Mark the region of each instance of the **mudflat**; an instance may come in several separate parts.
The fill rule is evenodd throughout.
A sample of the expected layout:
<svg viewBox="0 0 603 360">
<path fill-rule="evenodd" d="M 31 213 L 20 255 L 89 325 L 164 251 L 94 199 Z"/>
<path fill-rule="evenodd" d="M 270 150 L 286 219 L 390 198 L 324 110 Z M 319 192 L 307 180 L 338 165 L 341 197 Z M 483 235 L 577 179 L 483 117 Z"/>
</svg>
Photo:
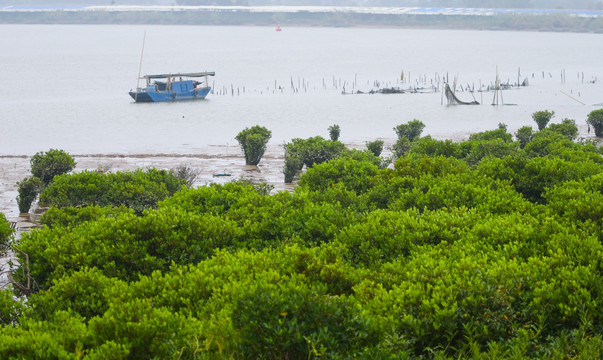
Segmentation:
<svg viewBox="0 0 603 360">
<path fill-rule="evenodd" d="M 284 163 L 284 152 L 282 146 L 268 146 L 267 150 L 258 166 L 251 166 L 245 165 L 245 160 L 241 150 L 232 146 L 209 146 L 203 153 L 189 154 L 167 154 L 163 153 L 137 154 L 70 154 L 76 162 L 76 167 L 72 172 L 89 171 L 97 171 L 112 172 L 151 168 L 170 170 L 185 166 L 198 172 L 193 187 L 203 186 L 213 183 L 225 183 L 230 181 L 242 179 L 260 183 L 264 182 L 274 186 L 274 191 L 290 189 L 292 185 L 284 183 L 283 167 Z M 36 216 L 36 206 L 32 207 L 29 214 L 19 214 L 16 198 L 18 194 L 17 183 L 30 175 L 30 156 L 0 156 L 0 212 L 4 213 L 9 221 L 17 222 L 17 228 L 24 229 L 30 227 Z M 231 176 L 222 176 L 226 174 Z"/>
</svg>

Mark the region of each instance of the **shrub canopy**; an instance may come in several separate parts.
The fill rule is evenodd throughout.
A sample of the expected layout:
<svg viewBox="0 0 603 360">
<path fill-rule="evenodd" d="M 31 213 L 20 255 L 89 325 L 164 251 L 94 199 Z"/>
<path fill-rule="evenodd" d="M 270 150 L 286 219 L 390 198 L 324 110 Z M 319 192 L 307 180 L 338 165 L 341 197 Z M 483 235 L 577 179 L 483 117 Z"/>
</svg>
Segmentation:
<svg viewBox="0 0 603 360">
<path fill-rule="evenodd" d="M 73 158 L 66 152 L 62 150 L 50 149 L 49 151 L 36 153 L 30 160 L 31 168 L 31 173 L 36 177 L 40 179 L 45 186 L 51 183 L 55 176 L 67 173 L 73 169 L 74 169 L 76 164 Z"/>
<path fill-rule="evenodd" d="M 368 151 L 350 151 L 325 139 L 293 142 L 299 147 L 335 149 L 320 162 L 313 161 L 295 189 L 270 195 L 262 187 L 240 182 L 187 189 L 166 174 L 118 174 L 110 187 L 93 174 L 59 176 L 49 188 L 48 199 L 76 199 L 77 206 L 55 206 L 44 215 L 45 226 L 22 235 L 18 247 L 29 255 L 30 272 L 40 289 L 23 303 L 14 302 L 12 293 L 0 292 L 0 358 L 130 359 L 147 358 L 217 359 L 301 359 L 322 357 L 331 359 L 470 358 L 598 358 L 603 350 L 602 278 L 603 248 L 603 162 L 594 145 L 575 143 L 553 130 L 540 131 L 523 149 L 500 128 L 458 144 L 426 138 L 415 140 L 408 154 L 398 159 L 392 168 L 379 168 L 379 159 Z M 118 199 L 152 189 L 155 201 L 142 208 L 89 203 L 99 188 Z M 309 150 L 296 153 L 303 162 L 321 158 Z"/>
<path fill-rule="evenodd" d="M 267 128 L 257 125 L 250 128 L 246 128 L 237 134 L 236 139 L 240 145 L 245 157 L 247 165 L 258 165 L 266 150 L 266 146 L 272 135 L 271 132 Z"/>
</svg>

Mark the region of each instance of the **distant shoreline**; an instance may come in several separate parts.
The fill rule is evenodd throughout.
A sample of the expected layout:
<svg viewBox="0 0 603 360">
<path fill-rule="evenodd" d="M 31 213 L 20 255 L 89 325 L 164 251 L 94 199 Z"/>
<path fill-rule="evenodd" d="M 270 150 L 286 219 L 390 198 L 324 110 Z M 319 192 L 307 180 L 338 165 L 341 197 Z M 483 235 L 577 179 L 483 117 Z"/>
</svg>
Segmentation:
<svg viewBox="0 0 603 360">
<path fill-rule="evenodd" d="M 279 24 L 283 26 L 357 27 L 414 28 L 441 29 L 535 31 L 603 33 L 603 11 L 537 10 L 506 9 L 394 8 L 346 8 L 324 7 L 205 7 L 201 6 L 193 7 L 157 6 L 151 7 L 104 6 L 54 7 L 0 6 L 0 24 L 129 24 L 186 25 L 275 26 Z"/>
</svg>

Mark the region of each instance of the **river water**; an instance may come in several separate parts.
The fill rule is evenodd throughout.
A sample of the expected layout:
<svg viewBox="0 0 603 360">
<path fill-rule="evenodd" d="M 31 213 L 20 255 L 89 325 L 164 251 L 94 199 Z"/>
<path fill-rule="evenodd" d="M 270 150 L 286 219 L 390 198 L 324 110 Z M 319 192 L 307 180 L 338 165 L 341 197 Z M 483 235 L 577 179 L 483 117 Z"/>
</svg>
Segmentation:
<svg viewBox="0 0 603 360">
<path fill-rule="evenodd" d="M 296 137 L 328 136 L 328 126 L 340 124 L 342 142 L 357 144 L 376 139 L 394 140 L 393 126 L 416 118 L 427 124 L 424 133 L 439 138 L 462 138 L 473 132 L 491 129 L 504 122 L 512 132 L 523 125 L 534 125 L 530 114 L 539 110 L 555 110 L 554 122 L 568 117 L 576 120 L 584 136 L 588 136 L 585 121 L 587 114 L 603 102 L 603 34 L 465 31 L 355 28 L 285 28 L 279 33 L 272 27 L 78 25 L 0 25 L 0 128 L 0 156 L 30 155 L 53 148 L 63 149 L 72 154 L 204 154 L 210 146 L 235 146 L 235 135 L 243 128 L 259 124 L 273 131 L 272 145 L 280 145 Z M 217 75 L 209 80 L 214 90 L 205 101 L 149 104 L 134 104 L 126 92 L 136 87 L 139 66 L 142 74 L 177 72 L 215 71 Z M 492 106 L 493 92 L 467 92 L 467 86 L 476 89 L 494 82 L 497 72 L 503 82 L 529 81 L 529 87 L 503 91 L 504 106 Z M 457 96 L 464 101 L 479 100 L 480 106 L 447 106 L 440 92 L 433 92 L 443 78 L 457 83 Z M 342 92 L 368 91 L 386 87 L 420 88 L 426 93 L 342 95 Z"/>
</svg>

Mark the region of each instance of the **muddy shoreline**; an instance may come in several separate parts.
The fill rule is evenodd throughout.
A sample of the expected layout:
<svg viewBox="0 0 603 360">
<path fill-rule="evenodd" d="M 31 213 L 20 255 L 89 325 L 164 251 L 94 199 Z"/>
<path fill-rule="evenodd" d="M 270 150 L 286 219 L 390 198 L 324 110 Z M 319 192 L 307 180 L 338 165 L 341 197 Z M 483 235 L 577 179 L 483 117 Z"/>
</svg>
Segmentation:
<svg viewBox="0 0 603 360">
<path fill-rule="evenodd" d="M 267 150 L 258 166 L 247 166 L 242 152 L 239 148 L 223 146 L 210 146 L 203 153 L 187 154 L 171 154 L 167 153 L 137 154 L 70 154 L 76 162 L 76 166 L 73 172 L 101 170 L 112 172 L 151 168 L 170 170 L 184 165 L 199 172 L 193 187 L 203 186 L 213 183 L 224 183 L 235 180 L 243 179 L 255 182 L 265 182 L 274 186 L 275 191 L 290 189 L 291 185 L 284 183 L 284 176 L 282 171 L 284 163 L 284 152 L 282 146 L 268 146 Z M 24 155 L 0 155 L 0 212 L 4 213 L 9 221 L 17 222 L 17 227 L 23 229 L 31 226 L 31 216 L 35 216 L 35 206 L 30 210 L 30 214 L 19 214 L 16 198 L 17 194 L 17 182 L 30 175 L 30 156 Z M 213 176 L 217 174 L 230 174 L 230 176 Z"/>
<path fill-rule="evenodd" d="M 242 152 L 239 146 L 217 145 L 211 145 L 192 153 L 142 153 L 70 154 L 76 162 L 76 166 L 73 172 L 102 170 L 112 172 L 151 168 L 171 170 L 185 165 L 199 172 L 193 187 L 205 186 L 211 183 L 223 184 L 235 180 L 242 179 L 259 183 L 264 182 L 274 186 L 273 192 L 293 189 L 293 184 L 285 184 L 283 171 L 284 161 L 284 150 L 282 145 L 268 145 L 267 149 L 258 166 L 247 166 Z M 17 222 L 17 227 L 22 229 L 31 226 L 31 217 L 35 217 L 35 206 L 30 210 L 30 214 L 19 214 L 16 200 L 17 194 L 17 182 L 30 175 L 30 155 L 0 155 L 0 210 L 9 221 Z M 579 126 L 579 140 L 598 140 L 600 146 L 603 142 L 601 139 L 597 139 L 592 132 L 588 132 L 585 126 Z M 383 157 L 390 155 L 389 149 L 396 139 L 380 139 L 385 141 Z M 346 147 L 350 149 L 366 149 L 365 143 L 346 143 Z M 467 138 L 466 134 L 458 135 L 451 139 L 457 142 Z M 216 174 L 230 174 L 230 176 L 213 176 Z"/>
</svg>

